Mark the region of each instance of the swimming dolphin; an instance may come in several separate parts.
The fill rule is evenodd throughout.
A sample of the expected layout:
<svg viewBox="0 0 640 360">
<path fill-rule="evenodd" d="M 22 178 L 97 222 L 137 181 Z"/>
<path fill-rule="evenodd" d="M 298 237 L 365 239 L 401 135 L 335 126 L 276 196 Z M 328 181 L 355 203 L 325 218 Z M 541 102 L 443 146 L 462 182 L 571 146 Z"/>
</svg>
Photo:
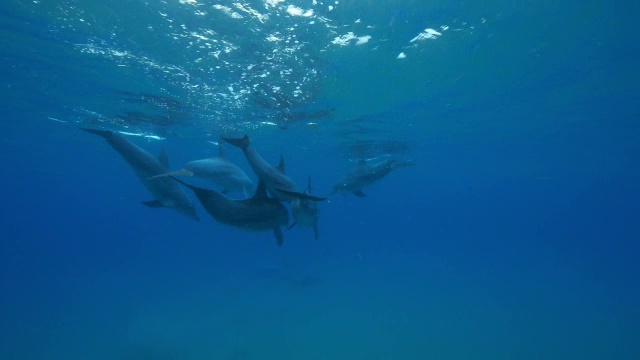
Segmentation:
<svg viewBox="0 0 640 360">
<path fill-rule="evenodd" d="M 249 199 L 241 200 L 234 200 L 214 190 L 205 189 L 188 184 L 179 179 L 173 178 L 193 191 L 207 212 L 218 222 L 238 228 L 247 230 L 258 231 L 273 230 L 278 246 L 282 245 L 284 238 L 281 230 L 281 226 L 286 226 L 289 221 L 289 214 L 286 208 L 282 203 L 275 199 L 268 197 L 264 181 L 259 181 L 257 189 L 253 197 Z"/>
<path fill-rule="evenodd" d="M 393 170 L 402 167 L 406 167 L 414 165 L 412 161 L 388 160 L 384 160 L 380 162 L 372 164 L 364 160 L 360 160 L 357 166 L 343 177 L 341 181 L 334 185 L 332 194 L 339 193 L 350 192 L 359 197 L 366 197 L 366 194 L 361 190 L 364 188 L 380 180 L 390 173 Z"/>
<path fill-rule="evenodd" d="M 313 226 L 314 236 L 316 240 L 319 238 L 318 222 L 319 216 L 319 211 L 317 201 L 312 201 L 299 197 L 296 193 L 278 189 L 278 191 L 296 197 L 291 203 L 294 222 L 289 226 L 289 230 L 296 225 L 307 227 Z M 311 176 L 308 179 L 308 187 L 304 194 L 310 195 L 311 191 Z"/>
<path fill-rule="evenodd" d="M 134 171 L 143 184 L 149 191 L 154 196 L 155 200 L 141 202 L 147 206 L 156 208 L 165 207 L 173 209 L 195 220 L 200 221 L 194 206 L 188 198 L 183 190 L 174 179 L 165 177 L 152 179 L 156 175 L 167 172 L 168 162 L 166 154 L 164 152 L 157 158 L 152 155 L 123 137 L 110 131 L 82 128 L 81 129 L 85 131 L 103 137 L 122 157 Z"/>
<path fill-rule="evenodd" d="M 172 172 L 157 175 L 154 177 L 173 176 L 195 176 L 211 180 L 223 188 L 222 193 L 225 194 L 231 191 L 238 191 L 243 192 L 246 196 L 254 187 L 253 182 L 243 170 L 226 159 L 224 153 L 223 142 L 218 143 L 219 153 L 218 157 L 191 161 L 186 164 L 182 169 Z"/>
<path fill-rule="evenodd" d="M 223 140 L 232 145 L 241 149 L 245 155 L 251 167 L 259 178 L 264 182 L 271 196 L 283 202 L 292 202 L 294 199 L 302 197 L 309 200 L 320 201 L 325 199 L 310 195 L 296 192 L 296 184 L 292 179 L 285 175 L 285 168 L 283 156 L 282 155 L 278 167 L 273 167 L 260 156 L 250 145 L 250 138 L 246 135 L 241 138 L 229 138 L 223 137 Z M 297 196 L 292 196 L 289 192 L 295 193 Z M 276 190 L 284 190 L 282 193 Z"/>
</svg>

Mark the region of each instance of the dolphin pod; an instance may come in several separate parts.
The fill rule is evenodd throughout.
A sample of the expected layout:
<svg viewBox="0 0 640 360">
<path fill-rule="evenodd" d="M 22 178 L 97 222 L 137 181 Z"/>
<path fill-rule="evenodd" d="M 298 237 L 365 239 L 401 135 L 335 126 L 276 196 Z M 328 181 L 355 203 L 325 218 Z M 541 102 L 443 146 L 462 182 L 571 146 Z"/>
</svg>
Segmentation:
<svg viewBox="0 0 640 360">
<path fill-rule="evenodd" d="M 146 206 L 171 208 L 195 220 L 200 221 L 194 206 L 182 189 L 181 184 L 191 190 L 206 211 L 215 221 L 240 229 L 254 231 L 273 231 L 279 246 L 283 245 L 284 237 L 281 229 L 284 225 L 290 229 L 295 226 L 312 227 L 315 239 L 319 237 L 318 223 L 319 215 L 318 203 L 326 198 L 312 195 L 310 176 L 305 192 L 298 192 L 295 182 L 285 174 L 284 160 L 281 155 L 279 166 L 274 167 L 264 160 L 251 145 L 248 135 L 241 138 L 221 138 L 226 142 L 242 150 L 249 164 L 258 178 L 258 186 L 252 197 L 241 200 L 232 199 L 223 194 L 229 191 L 243 191 L 246 195 L 248 187 L 253 184 L 244 171 L 226 159 L 222 147 L 217 158 L 204 159 L 189 162 L 181 169 L 170 173 L 166 155 L 163 151 L 160 156 L 156 157 L 119 135 L 110 131 L 80 128 L 85 131 L 103 137 L 120 155 L 130 166 L 155 199 L 143 202 Z M 348 172 L 333 188 L 332 194 L 350 192 L 359 197 L 366 197 L 362 189 L 379 181 L 395 169 L 414 165 L 411 161 L 386 160 L 375 163 L 370 161 L 360 160 L 356 168 Z M 221 192 L 195 186 L 177 178 L 177 176 L 196 176 L 212 180 L 223 188 Z M 290 204 L 294 222 L 289 225 L 289 213 L 283 203 Z"/>
</svg>

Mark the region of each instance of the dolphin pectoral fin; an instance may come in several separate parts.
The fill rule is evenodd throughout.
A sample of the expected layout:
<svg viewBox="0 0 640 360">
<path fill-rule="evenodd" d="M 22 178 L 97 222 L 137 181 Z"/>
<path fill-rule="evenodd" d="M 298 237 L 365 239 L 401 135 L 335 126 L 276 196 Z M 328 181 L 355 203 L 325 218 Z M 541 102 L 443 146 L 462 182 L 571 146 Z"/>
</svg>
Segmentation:
<svg viewBox="0 0 640 360">
<path fill-rule="evenodd" d="M 353 193 L 353 194 L 359 197 L 363 197 L 363 198 L 367 196 L 364 192 L 361 191 L 363 190 L 356 190 L 351 192 Z"/>
<path fill-rule="evenodd" d="M 148 207 L 155 208 L 160 208 L 165 206 L 158 200 L 152 200 L 150 201 L 143 201 L 142 204 Z"/>
<path fill-rule="evenodd" d="M 319 231 L 317 222 L 316 221 L 313 225 L 313 228 L 315 240 L 318 240 L 319 236 Z"/>
<path fill-rule="evenodd" d="M 278 246 L 282 246 L 284 239 L 282 231 L 280 227 L 276 227 L 275 229 L 274 227 L 274 234 L 275 234 Z"/>
<path fill-rule="evenodd" d="M 284 190 L 276 188 L 276 191 L 302 200 L 317 201 L 323 201 L 327 198 L 322 197 L 318 197 L 308 194 L 297 192 Z"/>
<path fill-rule="evenodd" d="M 289 229 L 291 229 L 297 225 L 297 222 L 293 222 L 288 228 Z"/>
</svg>

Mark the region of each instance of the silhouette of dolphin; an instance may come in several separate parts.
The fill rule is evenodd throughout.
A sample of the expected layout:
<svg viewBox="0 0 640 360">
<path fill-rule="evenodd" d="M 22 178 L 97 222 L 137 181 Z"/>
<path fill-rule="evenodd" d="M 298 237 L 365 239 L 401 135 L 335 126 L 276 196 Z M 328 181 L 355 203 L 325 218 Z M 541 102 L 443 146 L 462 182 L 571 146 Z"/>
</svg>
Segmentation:
<svg viewBox="0 0 640 360">
<path fill-rule="evenodd" d="M 414 163 L 410 161 L 390 160 L 384 160 L 380 162 L 372 164 L 365 160 L 361 159 L 355 169 L 352 170 L 345 175 L 333 188 L 332 194 L 339 193 L 350 192 L 359 197 L 366 197 L 366 195 L 362 190 L 362 189 L 379 181 L 395 169 L 402 167 L 414 166 Z"/>
<path fill-rule="evenodd" d="M 82 128 L 82 130 L 102 137 L 115 149 L 134 171 L 143 184 L 149 191 L 154 196 L 155 200 L 141 202 L 147 206 L 156 208 L 165 207 L 173 209 L 195 220 L 200 221 L 195 208 L 183 190 L 175 180 L 167 177 L 157 178 L 152 177 L 166 172 L 168 167 L 168 162 L 166 153 L 162 152 L 160 156 L 157 158 L 123 137 L 110 131 Z"/>
<path fill-rule="evenodd" d="M 261 180 L 253 197 L 248 199 L 240 200 L 234 200 L 214 190 L 205 189 L 188 184 L 179 179 L 173 178 L 178 182 L 191 189 L 205 209 L 215 220 L 221 223 L 245 230 L 260 231 L 273 230 L 278 246 L 282 245 L 284 240 L 281 227 L 287 225 L 289 221 L 289 214 L 285 206 L 276 199 L 268 197 L 265 183 Z"/>
<path fill-rule="evenodd" d="M 283 202 L 291 202 L 297 198 L 303 198 L 314 201 L 321 201 L 325 199 L 307 194 L 300 193 L 296 191 L 296 185 L 294 181 L 285 174 L 285 168 L 283 156 L 282 155 L 278 166 L 274 167 L 264 160 L 250 145 L 250 138 L 246 135 L 241 138 L 229 138 L 223 137 L 223 140 L 232 145 L 241 149 L 248 161 L 251 167 L 259 178 L 264 181 L 271 196 Z M 289 193 L 294 193 L 297 195 L 293 196 Z"/>
</svg>

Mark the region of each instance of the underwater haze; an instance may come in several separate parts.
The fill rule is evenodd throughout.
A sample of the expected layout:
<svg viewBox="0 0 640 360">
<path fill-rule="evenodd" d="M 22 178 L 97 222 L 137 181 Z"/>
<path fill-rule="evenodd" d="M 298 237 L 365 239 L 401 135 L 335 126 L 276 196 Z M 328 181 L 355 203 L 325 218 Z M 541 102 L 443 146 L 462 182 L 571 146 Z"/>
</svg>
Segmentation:
<svg viewBox="0 0 640 360">
<path fill-rule="evenodd" d="M 5 0 L 0 3 L 0 145 L 3 199 L 0 209 L 0 360 L 45 360 L 490 359 L 640 359 L 640 51 L 637 3 L 604 1 L 272 0 Z M 249 210 L 226 210 L 215 219 L 190 189 L 160 173 L 179 170 L 191 161 L 218 157 L 238 166 L 250 179 L 250 192 L 230 189 L 226 196 L 258 209 L 262 202 L 283 209 L 254 190 L 260 181 L 250 153 L 220 139 L 249 136 L 250 146 L 275 172 L 281 158 L 297 192 L 308 192 L 324 201 L 301 200 L 319 209 L 317 240 L 312 225 L 291 214 L 298 201 L 285 202 L 289 220 L 272 225 L 265 219 L 275 211 L 261 212 L 263 232 L 224 224 L 225 216 L 247 215 Z M 116 137 L 156 167 L 141 171 L 96 133 Z M 219 192 L 226 186 L 197 176 L 181 176 L 184 183 Z M 198 216 L 177 210 L 176 193 L 184 193 Z M 283 243 L 279 247 L 272 228 L 282 229 Z M 174 190 L 152 188 L 161 182 Z"/>
</svg>

